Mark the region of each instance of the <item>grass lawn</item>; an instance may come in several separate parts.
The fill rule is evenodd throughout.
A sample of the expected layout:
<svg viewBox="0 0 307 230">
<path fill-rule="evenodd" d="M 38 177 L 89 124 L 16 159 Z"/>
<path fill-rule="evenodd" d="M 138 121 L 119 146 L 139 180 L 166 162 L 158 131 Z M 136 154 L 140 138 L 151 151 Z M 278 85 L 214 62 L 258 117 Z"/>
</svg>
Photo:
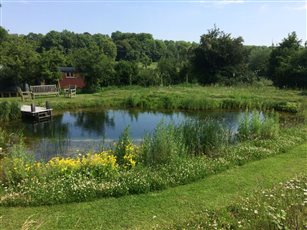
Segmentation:
<svg viewBox="0 0 307 230">
<path fill-rule="evenodd" d="M 159 192 L 115 198 L 102 199 L 91 202 L 77 203 L 61 205 L 21 208 L 12 208 L 0 207 L 0 229 L 27 229 L 31 228 L 50 229 L 113 229 L 128 228 L 139 229 L 164 228 L 175 223 L 181 223 L 200 210 L 207 208 L 217 208 L 225 206 L 231 203 L 235 197 L 246 194 L 258 189 L 268 188 L 280 182 L 291 178 L 300 173 L 307 174 L 307 142 L 283 154 L 270 158 L 250 163 L 207 178 L 196 183 L 169 189 Z"/>
</svg>

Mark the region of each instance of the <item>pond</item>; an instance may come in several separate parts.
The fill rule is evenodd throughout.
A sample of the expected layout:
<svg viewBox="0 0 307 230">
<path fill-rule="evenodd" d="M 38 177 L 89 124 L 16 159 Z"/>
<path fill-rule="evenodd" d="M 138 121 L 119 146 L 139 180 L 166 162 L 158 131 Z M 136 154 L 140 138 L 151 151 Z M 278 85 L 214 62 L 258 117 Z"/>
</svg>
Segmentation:
<svg viewBox="0 0 307 230">
<path fill-rule="evenodd" d="M 26 144 L 29 152 L 34 154 L 36 159 L 47 160 L 56 155 L 65 156 L 71 156 L 80 153 L 84 153 L 90 151 L 99 151 L 103 146 L 108 147 L 117 140 L 125 128 L 129 126 L 129 130 L 134 142 L 139 143 L 143 138 L 146 133 L 152 132 L 161 121 L 166 123 L 173 122 L 175 125 L 189 119 L 203 120 L 209 117 L 219 120 L 227 128 L 234 132 L 237 130 L 240 119 L 243 115 L 243 112 L 231 112 L 227 111 L 205 112 L 156 112 L 129 110 L 101 110 L 97 111 L 87 110 L 80 111 L 66 112 L 53 116 L 51 121 L 39 123 L 27 123 L 19 121 L 10 123 L 6 129 L 11 132 L 18 130 L 23 130 L 23 134 L 26 140 Z"/>
</svg>

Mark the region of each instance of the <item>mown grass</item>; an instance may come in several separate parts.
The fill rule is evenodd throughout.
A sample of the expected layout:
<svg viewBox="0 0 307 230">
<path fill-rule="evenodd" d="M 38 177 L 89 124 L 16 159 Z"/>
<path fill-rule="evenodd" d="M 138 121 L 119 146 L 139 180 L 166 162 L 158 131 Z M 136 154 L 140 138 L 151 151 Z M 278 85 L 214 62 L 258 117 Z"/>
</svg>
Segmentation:
<svg viewBox="0 0 307 230">
<path fill-rule="evenodd" d="M 169 189 L 161 192 L 157 192 L 141 195 L 134 195 L 117 198 L 110 198 L 102 199 L 91 202 L 29 208 L 10 208 L 0 207 L 0 229 L 19 229 L 26 226 L 29 227 L 43 229 L 120 229 L 127 228 L 140 229 L 165 228 L 177 224 L 184 223 L 195 215 L 195 213 L 208 208 L 222 208 L 232 203 L 234 198 L 251 193 L 256 189 L 263 189 L 268 188 L 280 182 L 285 181 L 300 173 L 307 174 L 306 166 L 307 162 L 306 156 L 307 142 L 284 154 L 263 160 L 247 164 L 243 166 L 235 168 L 194 183 Z"/>
<path fill-rule="evenodd" d="M 250 86 L 223 87 L 221 86 L 208 86 L 204 87 L 196 85 L 178 85 L 180 86 L 162 87 L 151 87 L 147 88 L 135 86 L 118 88 L 114 87 L 106 88 L 100 92 L 92 94 L 78 94 L 75 98 L 53 97 L 48 97 L 35 99 L 33 103 L 43 105 L 47 99 L 55 110 L 61 110 L 96 107 L 115 108 L 132 108 L 155 109 L 177 109 L 194 110 L 217 109 L 265 109 L 274 109 L 278 111 L 295 112 L 299 112 L 303 110 L 307 111 L 307 96 L 298 90 L 279 89 L 269 86 L 260 87 Z M 14 98 L 8 99 L 6 98 L 0 98 L 0 102 L 7 100 L 21 100 Z"/>
<path fill-rule="evenodd" d="M 284 182 L 280 183 L 269 189 L 258 190 L 247 196 L 249 197 L 240 197 L 234 200 L 231 205 L 218 209 L 203 210 L 197 214 L 190 220 L 184 224 L 176 225 L 170 229 L 303 229 L 306 225 L 306 213 L 305 204 L 307 184 L 307 175 L 303 176 L 299 175 Z"/>
</svg>

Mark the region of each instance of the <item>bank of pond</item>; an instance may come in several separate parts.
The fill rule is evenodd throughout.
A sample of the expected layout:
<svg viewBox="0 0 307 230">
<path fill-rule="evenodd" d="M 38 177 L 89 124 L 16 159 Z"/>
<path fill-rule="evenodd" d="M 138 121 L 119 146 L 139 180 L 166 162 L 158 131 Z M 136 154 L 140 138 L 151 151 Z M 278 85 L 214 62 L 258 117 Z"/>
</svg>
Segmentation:
<svg viewBox="0 0 307 230">
<path fill-rule="evenodd" d="M 95 199 L 100 197 L 119 196 L 149 192 L 192 182 L 205 177 L 247 162 L 264 158 L 278 154 L 304 141 L 307 137 L 306 130 L 300 124 L 283 126 L 280 121 L 282 116 L 274 112 L 227 112 L 223 111 L 194 113 L 184 112 L 150 112 L 130 110 L 109 110 L 93 111 L 85 111 L 65 112 L 57 115 L 48 123 L 31 124 L 18 121 L 11 122 L 0 129 L 0 143 L 2 147 L 2 158 L 0 162 L 1 197 L 0 204 L 5 206 L 53 204 L 82 201 Z M 12 132 L 18 128 L 24 132 L 17 134 Z"/>
</svg>

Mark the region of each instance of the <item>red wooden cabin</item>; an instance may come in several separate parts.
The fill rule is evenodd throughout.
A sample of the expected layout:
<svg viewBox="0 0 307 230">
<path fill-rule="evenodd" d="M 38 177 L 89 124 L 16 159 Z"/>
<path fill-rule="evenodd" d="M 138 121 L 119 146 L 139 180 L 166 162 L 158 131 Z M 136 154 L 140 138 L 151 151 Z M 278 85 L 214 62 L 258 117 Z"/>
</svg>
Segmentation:
<svg viewBox="0 0 307 230">
<path fill-rule="evenodd" d="M 76 85 L 76 87 L 80 89 L 85 87 L 86 85 L 84 79 L 84 78 L 81 74 L 76 72 L 74 67 L 60 67 L 59 69 L 62 75 L 61 79 L 59 80 L 59 84 L 61 88 L 68 88 L 69 86 Z"/>
</svg>

